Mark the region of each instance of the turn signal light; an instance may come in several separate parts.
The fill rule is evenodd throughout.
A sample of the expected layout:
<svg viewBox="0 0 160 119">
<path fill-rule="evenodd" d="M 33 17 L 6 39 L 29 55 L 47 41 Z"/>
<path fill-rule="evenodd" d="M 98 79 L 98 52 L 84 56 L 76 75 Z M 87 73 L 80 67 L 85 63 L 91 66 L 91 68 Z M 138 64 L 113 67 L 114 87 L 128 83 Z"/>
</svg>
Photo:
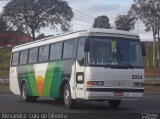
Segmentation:
<svg viewBox="0 0 160 119">
<path fill-rule="evenodd" d="M 93 85 L 93 81 L 87 81 L 86 84 L 88 86 L 92 86 Z"/>
</svg>

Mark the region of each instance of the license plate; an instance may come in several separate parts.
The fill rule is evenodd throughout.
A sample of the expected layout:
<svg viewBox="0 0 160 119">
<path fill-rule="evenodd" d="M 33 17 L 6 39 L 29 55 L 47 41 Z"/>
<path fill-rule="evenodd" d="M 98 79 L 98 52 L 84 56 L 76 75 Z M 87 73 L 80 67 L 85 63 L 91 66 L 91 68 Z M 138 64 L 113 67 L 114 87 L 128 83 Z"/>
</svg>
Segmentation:
<svg viewBox="0 0 160 119">
<path fill-rule="evenodd" d="M 114 96 L 123 96 L 123 92 L 114 92 Z"/>
</svg>

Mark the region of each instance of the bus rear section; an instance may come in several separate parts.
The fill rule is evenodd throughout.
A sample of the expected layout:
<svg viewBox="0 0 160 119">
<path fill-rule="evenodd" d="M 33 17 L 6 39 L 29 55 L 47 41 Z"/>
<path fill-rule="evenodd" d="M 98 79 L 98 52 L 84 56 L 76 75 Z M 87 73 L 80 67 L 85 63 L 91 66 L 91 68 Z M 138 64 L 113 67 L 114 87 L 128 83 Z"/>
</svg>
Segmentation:
<svg viewBox="0 0 160 119">
<path fill-rule="evenodd" d="M 102 36 L 91 36 L 86 39 L 87 46 L 86 44 L 85 47 L 85 60 L 85 67 L 78 65 L 76 68 L 79 75 L 76 78 L 78 94 L 76 95 L 82 95 L 77 98 L 84 100 L 93 100 L 102 101 L 109 100 L 109 103 L 111 107 L 118 107 L 120 104 L 121 100 L 134 100 L 143 97 L 144 89 L 143 85 L 144 79 L 144 72 L 140 40 L 137 38 L 118 37 Z"/>
</svg>

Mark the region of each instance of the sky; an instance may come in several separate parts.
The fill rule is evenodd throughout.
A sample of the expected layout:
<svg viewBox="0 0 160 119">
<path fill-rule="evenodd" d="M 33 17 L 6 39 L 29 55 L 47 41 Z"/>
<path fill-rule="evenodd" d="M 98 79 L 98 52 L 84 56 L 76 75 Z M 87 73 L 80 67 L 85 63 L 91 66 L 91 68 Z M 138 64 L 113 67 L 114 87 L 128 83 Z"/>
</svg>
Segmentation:
<svg viewBox="0 0 160 119">
<path fill-rule="evenodd" d="M 71 7 L 74 13 L 74 17 L 71 22 L 71 26 L 72 26 L 71 30 L 74 31 L 83 30 L 92 27 L 94 20 L 97 16 L 104 15 L 108 16 L 110 21 L 111 26 L 115 26 L 114 23 L 114 21 L 117 15 L 125 15 L 128 11 L 129 10 L 131 5 L 133 2 L 133 0 L 66 0 Z M 144 24 L 140 21 L 138 21 L 135 25 L 135 30 L 131 32 L 135 32 L 138 33 L 141 39 L 141 40 L 146 41 L 146 40 L 149 41 L 153 39 L 152 35 L 152 31 L 147 33 L 143 30 L 145 29 Z M 55 35 L 61 33 L 61 32 L 62 31 L 53 29 L 47 28 L 42 28 L 40 31 L 40 33 L 36 33 L 36 35 L 43 33 L 46 35 Z M 0 0 L 0 12 L 2 11 L 4 6 L 8 3 L 9 0 Z"/>
</svg>

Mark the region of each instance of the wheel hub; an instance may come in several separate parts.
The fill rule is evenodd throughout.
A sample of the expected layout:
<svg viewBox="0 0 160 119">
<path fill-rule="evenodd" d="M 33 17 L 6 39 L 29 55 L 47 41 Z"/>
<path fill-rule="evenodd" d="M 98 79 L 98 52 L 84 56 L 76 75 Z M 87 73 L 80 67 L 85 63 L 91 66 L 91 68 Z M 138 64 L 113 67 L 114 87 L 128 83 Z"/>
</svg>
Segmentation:
<svg viewBox="0 0 160 119">
<path fill-rule="evenodd" d="M 69 94 L 69 90 L 66 90 L 65 93 L 65 101 L 67 105 L 69 102 L 70 95 Z"/>
<path fill-rule="evenodd" d="M 26 94 L 25 89 L 27 88 L 23 87 L 23 89 L 22 93 L 24 100 L 26 98 Z"/>
</svg>

